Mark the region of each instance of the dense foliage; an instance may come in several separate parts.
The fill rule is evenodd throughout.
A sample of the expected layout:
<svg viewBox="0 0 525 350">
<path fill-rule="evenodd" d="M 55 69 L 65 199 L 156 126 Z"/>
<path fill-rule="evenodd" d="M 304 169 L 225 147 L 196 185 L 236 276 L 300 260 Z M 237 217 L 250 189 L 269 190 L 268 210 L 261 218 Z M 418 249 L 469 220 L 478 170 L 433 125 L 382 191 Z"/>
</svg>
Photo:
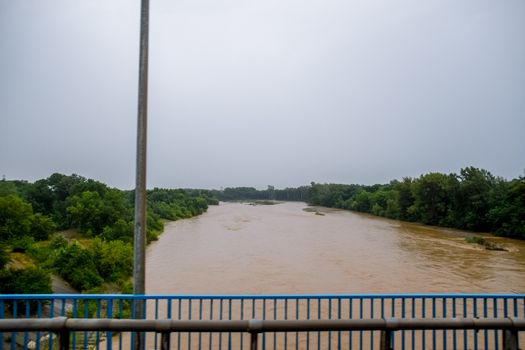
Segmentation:
<svg viewBox="0 0 525 350">
<path fill-rule="evenodd" d="M 488 171 L 472 167 L 468 167 L 461 170 L 459 174 L 428 173 L 417 178 L 404 178 L 400 181 L 394 180 L 388 184 L 367 186 L 363 185 L 327 184 L 311 183 L 310 187 L 288 188 L 280 191 L 270 186 L 265 191 L 249 187 L 228 188 L 212 193 L 218 198 L 225 201 L 238 200 L 260 200 L 265 199 L 305 201 L 312 205 L 317 205 L 352 210 L 395 219 L 469 230 L 491 232 L 504 236 L 525 239 L 525 176 L 510 181 L 494 176 Z"/>
<path fill-rule="evenodd" d="M 421 222 L 425 224 L 442 226 L 477 231 L 493 232 L 499 235 L 525 239 L 525 178 L 523 177 L 509 181 L 494 176 L 488 171 L 471 167 L 461 169 L 459 174 L 428 173 L 416 179 L 406 178 L 400 181 L 395 180 L 385 185 L 362 186 L 355 185 L 319 184 L 312 183 L 308 198 L 309 204 L 353 210 L 401 220 Z"/>
<path fill-rule="evenodd" d="M 303 186 L 296 188 L 275 189 L 273 186 L 268 186 L 267 190 L 258 190 L 252 187 L 246 187 L 226 188 L 223 190 L 211 190 L 212 195 L 222 201 L 263 200 L 296 201 L 305 201 L 308 199 L 309 191 L 309 186 Z"/>
<path fill-rule="evenodd" d="M 104 284 L 113 283 L 121 290 L 129 290 L 129 278 L 132 272 L 133 247 L 133 212 L 134 192 L 111 188 L 101 182 L 75 175 L 54 174 L 47 178 L 31 183 L 24 181 L 0 181 L 0 293 L 50 293 L 50 273 L 57 273 L 75 288 L 82 291 L 98 291 Z M 164 227 L 164 220 L 174 220 L 191 217 L 205 212 L 209 204 L 219 204 L 210 191 L 161 189 L 148 190 L 147 235 L 148 242 L 156 239 Z M 26 253 L 39 263 L 40 268 L 28 267 L 20 269 L 4 268 L 10 259 L 10 252 Z M 56 234 L 56 230 L 67 230 L 75 239 Z"/>
</svg>

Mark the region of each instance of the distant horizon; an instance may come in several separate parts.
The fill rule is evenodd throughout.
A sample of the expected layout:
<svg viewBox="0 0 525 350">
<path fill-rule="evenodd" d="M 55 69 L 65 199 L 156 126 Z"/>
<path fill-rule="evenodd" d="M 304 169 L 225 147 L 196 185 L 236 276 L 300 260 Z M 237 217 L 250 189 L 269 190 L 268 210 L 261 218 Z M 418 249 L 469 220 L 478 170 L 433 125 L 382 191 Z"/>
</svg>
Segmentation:
<svg viewBox="0 0 525 350">
<path fill-rule="evenodd" d="M 313 180 L 306 183 L 288 186 L 277 186 L 273 184 L 268 184 L 263 186 L 259 186 L 247 184 L 222 186 L 216 187 L 184 186 L 171 186 L 148 184 L 147 189 L 159 188 L 174 189 L 190 189 L 213 190 L 223 190 L 226 188 L 236 188 L 243 187 L 254 188 L 258 190 L 266 190 L 269 186 L 273 186 L 277 189 L 294 188 L 305 186 L 310 186 L 312 182 L 322 184 L 333 184 L 356 185 L 370 186 L 375 185 L 384 185 L 396 180 L 401 180 L 406 177 L 411 178 L 418 178 L 423 175 L 430 173 L 459 174 L 461 169 L 471 166 L 470 164 L 454 171 L 443 172 L 441 171 L 429 171 L 413 176 L 403 176 L 396 178 L 392 178 L 383 182 L 368 183 L 358 182 L 344 182 L 322 181 L 315 181 Z M 75 175 L 101 182 L 111 187 L 126 191 L 130 190 L 134 190 L 134 187 L 127 187 L 115 186 L 99 178 L 87 176 L 76 172 L 66 173 L 58 171 L 55 171 L 46 176 L 31 179 L 27 178 L 11 178 L 4 174 L 1 175 L 3 180 L 5 175 L 5 181 L 26 181 L 32 183 L 39 180 L 48 178 L 50 176 L 55 173 L 63 174 L 68 176 Z M 525 176 L 525 168 L 521 174 L 511 177 L 502 176 L 487 169 L 480 167 L 472 166 L 476 168 L 485 170 L 489 172 L 494 176 L 509 181 Z"/>
</svg>

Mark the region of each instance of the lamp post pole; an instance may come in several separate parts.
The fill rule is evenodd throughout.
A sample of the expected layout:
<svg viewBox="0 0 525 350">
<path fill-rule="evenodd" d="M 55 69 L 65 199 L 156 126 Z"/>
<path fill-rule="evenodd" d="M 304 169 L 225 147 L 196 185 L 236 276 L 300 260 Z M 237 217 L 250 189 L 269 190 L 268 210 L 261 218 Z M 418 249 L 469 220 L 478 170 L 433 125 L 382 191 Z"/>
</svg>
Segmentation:
<svg viewBox="0 0 525 350">
<path fill-rule="evenodd" d="M 134 257 L 133 280 L 133 293 L 137 295 L 141 295 L 145 294 L 145 254 L 146 232 L 146 176 L 147 134 L 148 80 L 148 47 L 149 25 L 149 0 L 141 0 L 140 41 L 139 74 L 138 105 L 137 141 L 136 164 L 135 208 L 134 217 Z M 144 300 L 136 300 L 135 301 L 134 315 L 132 316 L 136 319 L 141 319 L 145 318 L 145 307 Z M 137 350 L 144 348 L 144 334 L 136 333 L 134 338 L 134 348 Z"/>
</svg>

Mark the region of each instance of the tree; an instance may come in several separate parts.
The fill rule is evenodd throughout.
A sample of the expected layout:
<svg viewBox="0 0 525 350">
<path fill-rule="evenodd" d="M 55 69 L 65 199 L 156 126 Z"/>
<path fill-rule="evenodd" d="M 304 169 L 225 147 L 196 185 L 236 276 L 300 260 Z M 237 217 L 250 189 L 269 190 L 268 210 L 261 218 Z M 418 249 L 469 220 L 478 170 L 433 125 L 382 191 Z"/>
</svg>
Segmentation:
<svg viewBox="0 0 525 350">
<path fill-rule="evenodd" d="M 19 269 L 8 269 L 0 271 L 0 294 L 48 294 L 52 293 L 51 284 L 51 279 L 49 273 L 39 268 L 31 267 L 33 268 Z"/>
<path fill-rule="evenodd" d="M 495 229 L 496 234 L 509 237 L 525 239 L 525 177 L 513 180 L 508 186 L 508 190 L 504 201 L 500 202 L 499 205 L 489 211 L 489 217 Z"/>
<path fill-rule="evenodd" d="M 128 277 L 132 274 L 133 264 L 133 248 L 131 244 L 118 240 L 107 242 L 105 242 L 97 238 L 93 242 L 92 251 L 97 270 L 102 278 L 108 281 L 114 282 Z"/>
<path fill-rule="evenodd" d="M 420 177 L 413 185 L 413 193 L 415 201 L 409 211 L 412 214 L 420 221 L 426 224 L 437 225 L 442 224 L 448 213 L 450 201 L 450 189 L 457 181 L 454 175 L 447 175 L 439 173 L 430 173 Z"/>
<path fill-rule="evenodd" d="M 54 266 L 58 272 L 60 276 L 70 283 L 75 288 L 84 291 L 100 286 L 103 281 L 97 270 L 93 255 L 91 251 L 82 247 L 78 242 L 74 241 L 66 247 L 60 250 L 54 262 Z"/>
<path fill-rule="evenodd" d="M 485 170 L 472 167 L 468 167 L 460 170 L 458 190 L 454 199 L 455 200 L 451 223 L 451 226 L 472 230 L 490 230 L 489 210 L 496 205 L 498 194 L 498 180 L 489 172 Z"/>
<path fill-rule="evenodd" d="M 99 194 L 96 192 L 87 191 L 77 195 L 68 198 L 67 214 L 67 218 L 71 226 L 85 233 L 91 232 L 92 234 L 101 233 L 103 229 L 104 225 L 102 221 L 102 213 L 104 208 L 104 204 Z"/>
<path fill-rule="evenodd" d="M 354 210 L 362 212 L 370 213 L 372 208 L 372 197 L 370 193 L 365 190 L 360 190 L 353 198 L 353 200 L 351 205 L 351 209 Z"/>
<path fill-rule="evenodd" d="M 2 243 L 0 241 L 0 270 L 2 270 L 7 263 L 8 263 L 10 259 L 10 255 L 7 251 L 7 250 L 6 246 Z"/>
<path fill-rule="evenodd" d="M 56 228 L 56 226 L 52 219 L 46 216 L 39 213 L 35 213 L 31 218 L 31 236 L 36 240 L 46 240 L 49 238 L 50 234 L 54 232 Z"/>
<path fill-rule="evenodd" d="M 110 226 L 105 226 L 103 230 L 102 237 L 105 240 L 120 240 L 126 242 L 133 242 L 134 227 L 132 221 L 127 221 L 123 219 L 119 219 Z"/>
<path fill-rule="evenodd" d="M 399 218 L 402 220 L 415 221 L 416 219 L 414 215 L 408 210 L 414 204 L 413 185 L 414 181 L 409 177 L 405 177 L 402 181 L 398 182 L 393 186 L 395 190 L 398 194 L 397 198 L 398 202 L 399 214 Z"/>
<path fill-rule="evenodd" d="M 7 240 L 30 234 L 31 225 L 31 221 L 33 214 L 31 205 L 23 200 L 18 195 L 7 195 L 9 196 L 0 197 L 0 241 Z"/>
</svg>

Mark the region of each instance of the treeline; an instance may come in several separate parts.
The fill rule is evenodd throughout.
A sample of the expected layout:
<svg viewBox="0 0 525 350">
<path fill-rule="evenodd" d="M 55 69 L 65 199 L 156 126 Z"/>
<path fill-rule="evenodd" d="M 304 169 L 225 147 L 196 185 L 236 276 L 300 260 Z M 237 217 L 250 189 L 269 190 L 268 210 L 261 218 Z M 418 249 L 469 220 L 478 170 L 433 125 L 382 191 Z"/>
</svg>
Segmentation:
<svg viewBox="0 0 525 350">
<path fill-rule="evenodd" d="M 354 185 L 312 184 L 308 200 L 310 204 L 353 210 L 401 220 L 419 222 L 426 224 L 476 231 L 485 231 L 504 236 L 525 239 L 525 178 L 523 177 L 509 181 L 494 176 L 488 171 L 472 167 L 468 167 L 461 170 L 459 174 L 428 173 L 415 179 L 405 178 L 400 181 L 395 180 L 385 185 L 362 186 Z"/>
<path fill-rule="evenodd" d="M 325 184 L 313 183 L 309 186 L 277 190 L 270 186 L 265 191 L 249 187 L 227 188 L 221 191 L 213 191 L 214 196 L 222 200 L 241 200 L 266 199 L 304 201 L 309 204 L 357 211 L 390 218 L 427 224 L 483 232 L 490 232 L 503 236 L 525 239 L 525 177 L 520 177 L 509 181 L 493 175 L 486 170 L 470 167 L 461 170 L 459 174 L 428 173 L 417 178 L 404 178 L 400 181 L 394 180 L 387 184 L 366 185 Z"/>
<path fill-rule="evenodd" d="M 232 188 L 228 187 L 223 190 L 212 190 L 211 193 L 217 198 L 222 201 L 231 201 L 254 200 L 267 200 L 290 201 L 307 201 L 309 196 L 310 188 L 309 186 L 303 186 L 296 188 L 275 189 L 273 186 L 268 186 L 267 190 L 258 190 L 252 187 L 240 187 Z"/>
<path fill-rule="evenodd" d="M 124 191 L 109 187 L 101 182 L 75 175 L 54 174 L 47 178 L 32 183 L 25 181 L 0 181 L 0 293 L 47 293 L 51 292 L 50 273 L 58 274 L 78 290 L 94 292 L 104 288 L 104 284 L 113 283 L 121 291 L 131 291 L 129 280 L 132 270 L 132 249 L 134 226 L 133 221 L 134 191 Z M 174 220 L 191 217 L 205 212 L 209 204 L 215 204 L 219 201 L 208 191 L 163 189 L 148 190 L 147 241 L 155 240 L 164 228 L 164 220 Z M 18 254 L 24 254 L 36 262 L 22 268 L 6 267 L 11 259 Z M 58 230 L 65 234 L 55 234 Z"/>
</svg>

